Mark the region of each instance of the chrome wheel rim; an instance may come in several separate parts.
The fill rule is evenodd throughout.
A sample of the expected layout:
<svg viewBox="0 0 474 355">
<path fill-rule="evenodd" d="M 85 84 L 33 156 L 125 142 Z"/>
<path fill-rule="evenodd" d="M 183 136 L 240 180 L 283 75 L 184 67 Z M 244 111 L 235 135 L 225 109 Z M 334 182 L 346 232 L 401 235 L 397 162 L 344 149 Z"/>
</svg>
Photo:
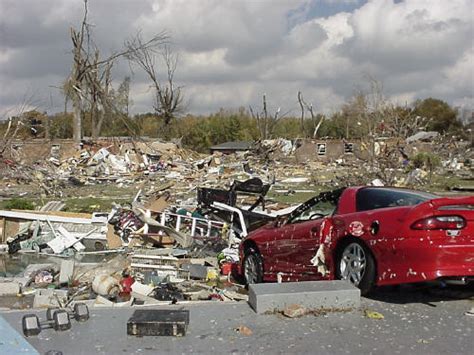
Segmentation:
<svg viewBox="0 0 474 355">
<path fill-rule="evenodd" d="M 245 260 L 244 271 L 245 277 L 248 284 L 253 284 L 257 283 L 257 263 L 254 255 L 249 255 Z"/>
<path fill-rule="evenodd" d="M 341 279 L 349 281 L 356 286 L 358 286 L 362 279 L 364 275 L 366 267 L 366 256 L 364 250 L 360 244 L 356 243 L 350 243 L 344 250 L 340 261 L 339 268 Z"/>
</svg>

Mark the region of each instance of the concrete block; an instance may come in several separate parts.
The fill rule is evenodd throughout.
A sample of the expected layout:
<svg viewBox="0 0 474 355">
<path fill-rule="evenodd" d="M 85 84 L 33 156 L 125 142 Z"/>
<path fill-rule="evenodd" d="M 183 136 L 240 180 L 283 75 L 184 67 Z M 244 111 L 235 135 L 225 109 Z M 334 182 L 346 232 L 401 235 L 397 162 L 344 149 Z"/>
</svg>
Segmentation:
<svg viewBox="0 0 474 355">
<path fill-rule="evenodd" d="M 43 289 L 37 289 L 36 292 L 33 303 L 33 307 L 36 308 L 59 307 L 62 307 L 67 301 L 68 290 Z"/>
<path fill-rule="evenodd" d="M 299 305 L 309 310 L 338 308 L 343 309 L 356 308 L 360 306 L 360 290 L 348 282 L 340 280 L 332 281 L 312 281 L 306 282 L 272 283 L 254 284 L 249 286 L 249 303 L 256 313 L 262 314 L 267 312 L 282 311 L 287 307 L 291 305 Z"/>
<path fill-rule="evenodd" d="M 74 264 L 75 264 L 74 260 L 62 260 L 61 263 L 60 273 L 59 278 L 59 282 L 60 284 L 67 283 L 72 279 L 74 271 Z"/>
<path fill-rule="evenodd" d="M 19 293 L 20 291 L 20 285 L 18 282 L 12 281 L 8 281 L 4 282 L 0 282 L 0 296 L 9 295 L 15 295 Z"/>
</svg>

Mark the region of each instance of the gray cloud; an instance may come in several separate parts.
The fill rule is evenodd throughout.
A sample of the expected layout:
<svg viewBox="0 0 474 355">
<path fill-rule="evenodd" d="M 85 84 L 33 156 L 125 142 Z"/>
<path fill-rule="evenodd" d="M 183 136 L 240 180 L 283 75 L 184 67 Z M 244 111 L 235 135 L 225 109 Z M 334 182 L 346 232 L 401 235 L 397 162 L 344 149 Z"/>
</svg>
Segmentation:
<svg viewBox="0 0 474 355">
<path fill-rule="evenodd" d="M 366 72 L 383 82 L 386 93 L 397 99 L 433 96 L 452 102 L 473 102 L 473 79 L 472 4 L 470 0 L 430 1 L 408 0 L 404 1 L 382 0 L 336 2 L 332 0 L 231 1 L 224 0 L 89 0 L 89 20 L 93 36 L 104 57 L 120 49 L 125 40 L 140 30 L 145 37 L 166 30 L 170 34 L 173 47 L 180 57 L 176 80 L 184 89 L 190 113 L 208 113 L 223 107 L 258 106 L 265 91 L 272 106 L 281 106 L 283 111 L 297 110 L 296 91 L 303 91 L 306 99 L 325 112 L 335 110 L 362 83 Z M 50 111 L 62 110 L 63 100 L 56 87 L 68 76 L 71 64 L 70 26 L 80 26 L 83 6 L 82 0 L 0 0 L 0 112 L 17 104 L 26 92 L 38 93 L 39 101 Z M 114 66 L 113 76 L 116 87 L 126 75 L 132 75 L 133 112 L 152 111 L 152 96 L 146 76 L 135 67 L 131 73 L 129 64 L 123 61 Z"/>
</svg>

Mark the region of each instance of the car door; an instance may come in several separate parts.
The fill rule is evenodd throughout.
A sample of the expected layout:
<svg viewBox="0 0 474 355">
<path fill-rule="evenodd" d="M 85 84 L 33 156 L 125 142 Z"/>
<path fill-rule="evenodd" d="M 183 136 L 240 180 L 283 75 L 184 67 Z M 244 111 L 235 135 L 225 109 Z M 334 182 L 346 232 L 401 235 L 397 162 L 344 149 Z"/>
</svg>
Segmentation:
<svg viewBox="0 0 474 355">
<path fill-rule="evenodd" d="M 315 220 L 311 220 L 290 225 L 288 225 L 287 236 L 286 240 L 291 240 L 292 246 L 288 253 L 288 265 L 292 273 L 298 274 L 298 277 L 305 278 L 309 278 L 316 276 L 317 268 L 313 266 L 311 261 L 317 252 L 320 242 L 320 232 L 325 218 L 322 217 Z"/>
<path fill-rule="evenodd" d="M 293 216 L 289 220 L 281 229 L 279 236 L 275 241 L 274 247 L 275 251 L 274 257 L 278 260 L 279 271 L 292 275 L 292 279 L 310 278 L 316 276 L 317 272 L 317 268 L 311 264 L 311 260 L 315 255 L 320 243 L 320 233 L 323 221 L 335 211 L 335 202 L 324 199 L 317 199 L 302 209 L 298 215 Z"/>
</svg>

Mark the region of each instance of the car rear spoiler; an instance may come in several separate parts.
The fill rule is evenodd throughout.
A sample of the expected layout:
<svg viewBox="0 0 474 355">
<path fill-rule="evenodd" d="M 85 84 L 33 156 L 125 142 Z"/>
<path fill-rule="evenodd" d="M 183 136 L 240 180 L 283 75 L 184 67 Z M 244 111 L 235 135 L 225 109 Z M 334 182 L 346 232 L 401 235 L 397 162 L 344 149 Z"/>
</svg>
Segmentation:
<svg viewBox="0 0 474 355">
<path fill-rule="evenodd" d="M 424 214 L 426 215 L 431 214 L 437 214 L 437 215 L 445 213 L 448 211 L 452 212 L 457 211 L 462 211 L 464 215 L 468 214 L 468 219 L 474 219 L 474 196 L 462 196 L 458 197 L 441 197 L 429 200 L 415 206 L 410 210 L 406 216 L 409 218 L 414 215 L 418 216 Z"/>
</svg>

